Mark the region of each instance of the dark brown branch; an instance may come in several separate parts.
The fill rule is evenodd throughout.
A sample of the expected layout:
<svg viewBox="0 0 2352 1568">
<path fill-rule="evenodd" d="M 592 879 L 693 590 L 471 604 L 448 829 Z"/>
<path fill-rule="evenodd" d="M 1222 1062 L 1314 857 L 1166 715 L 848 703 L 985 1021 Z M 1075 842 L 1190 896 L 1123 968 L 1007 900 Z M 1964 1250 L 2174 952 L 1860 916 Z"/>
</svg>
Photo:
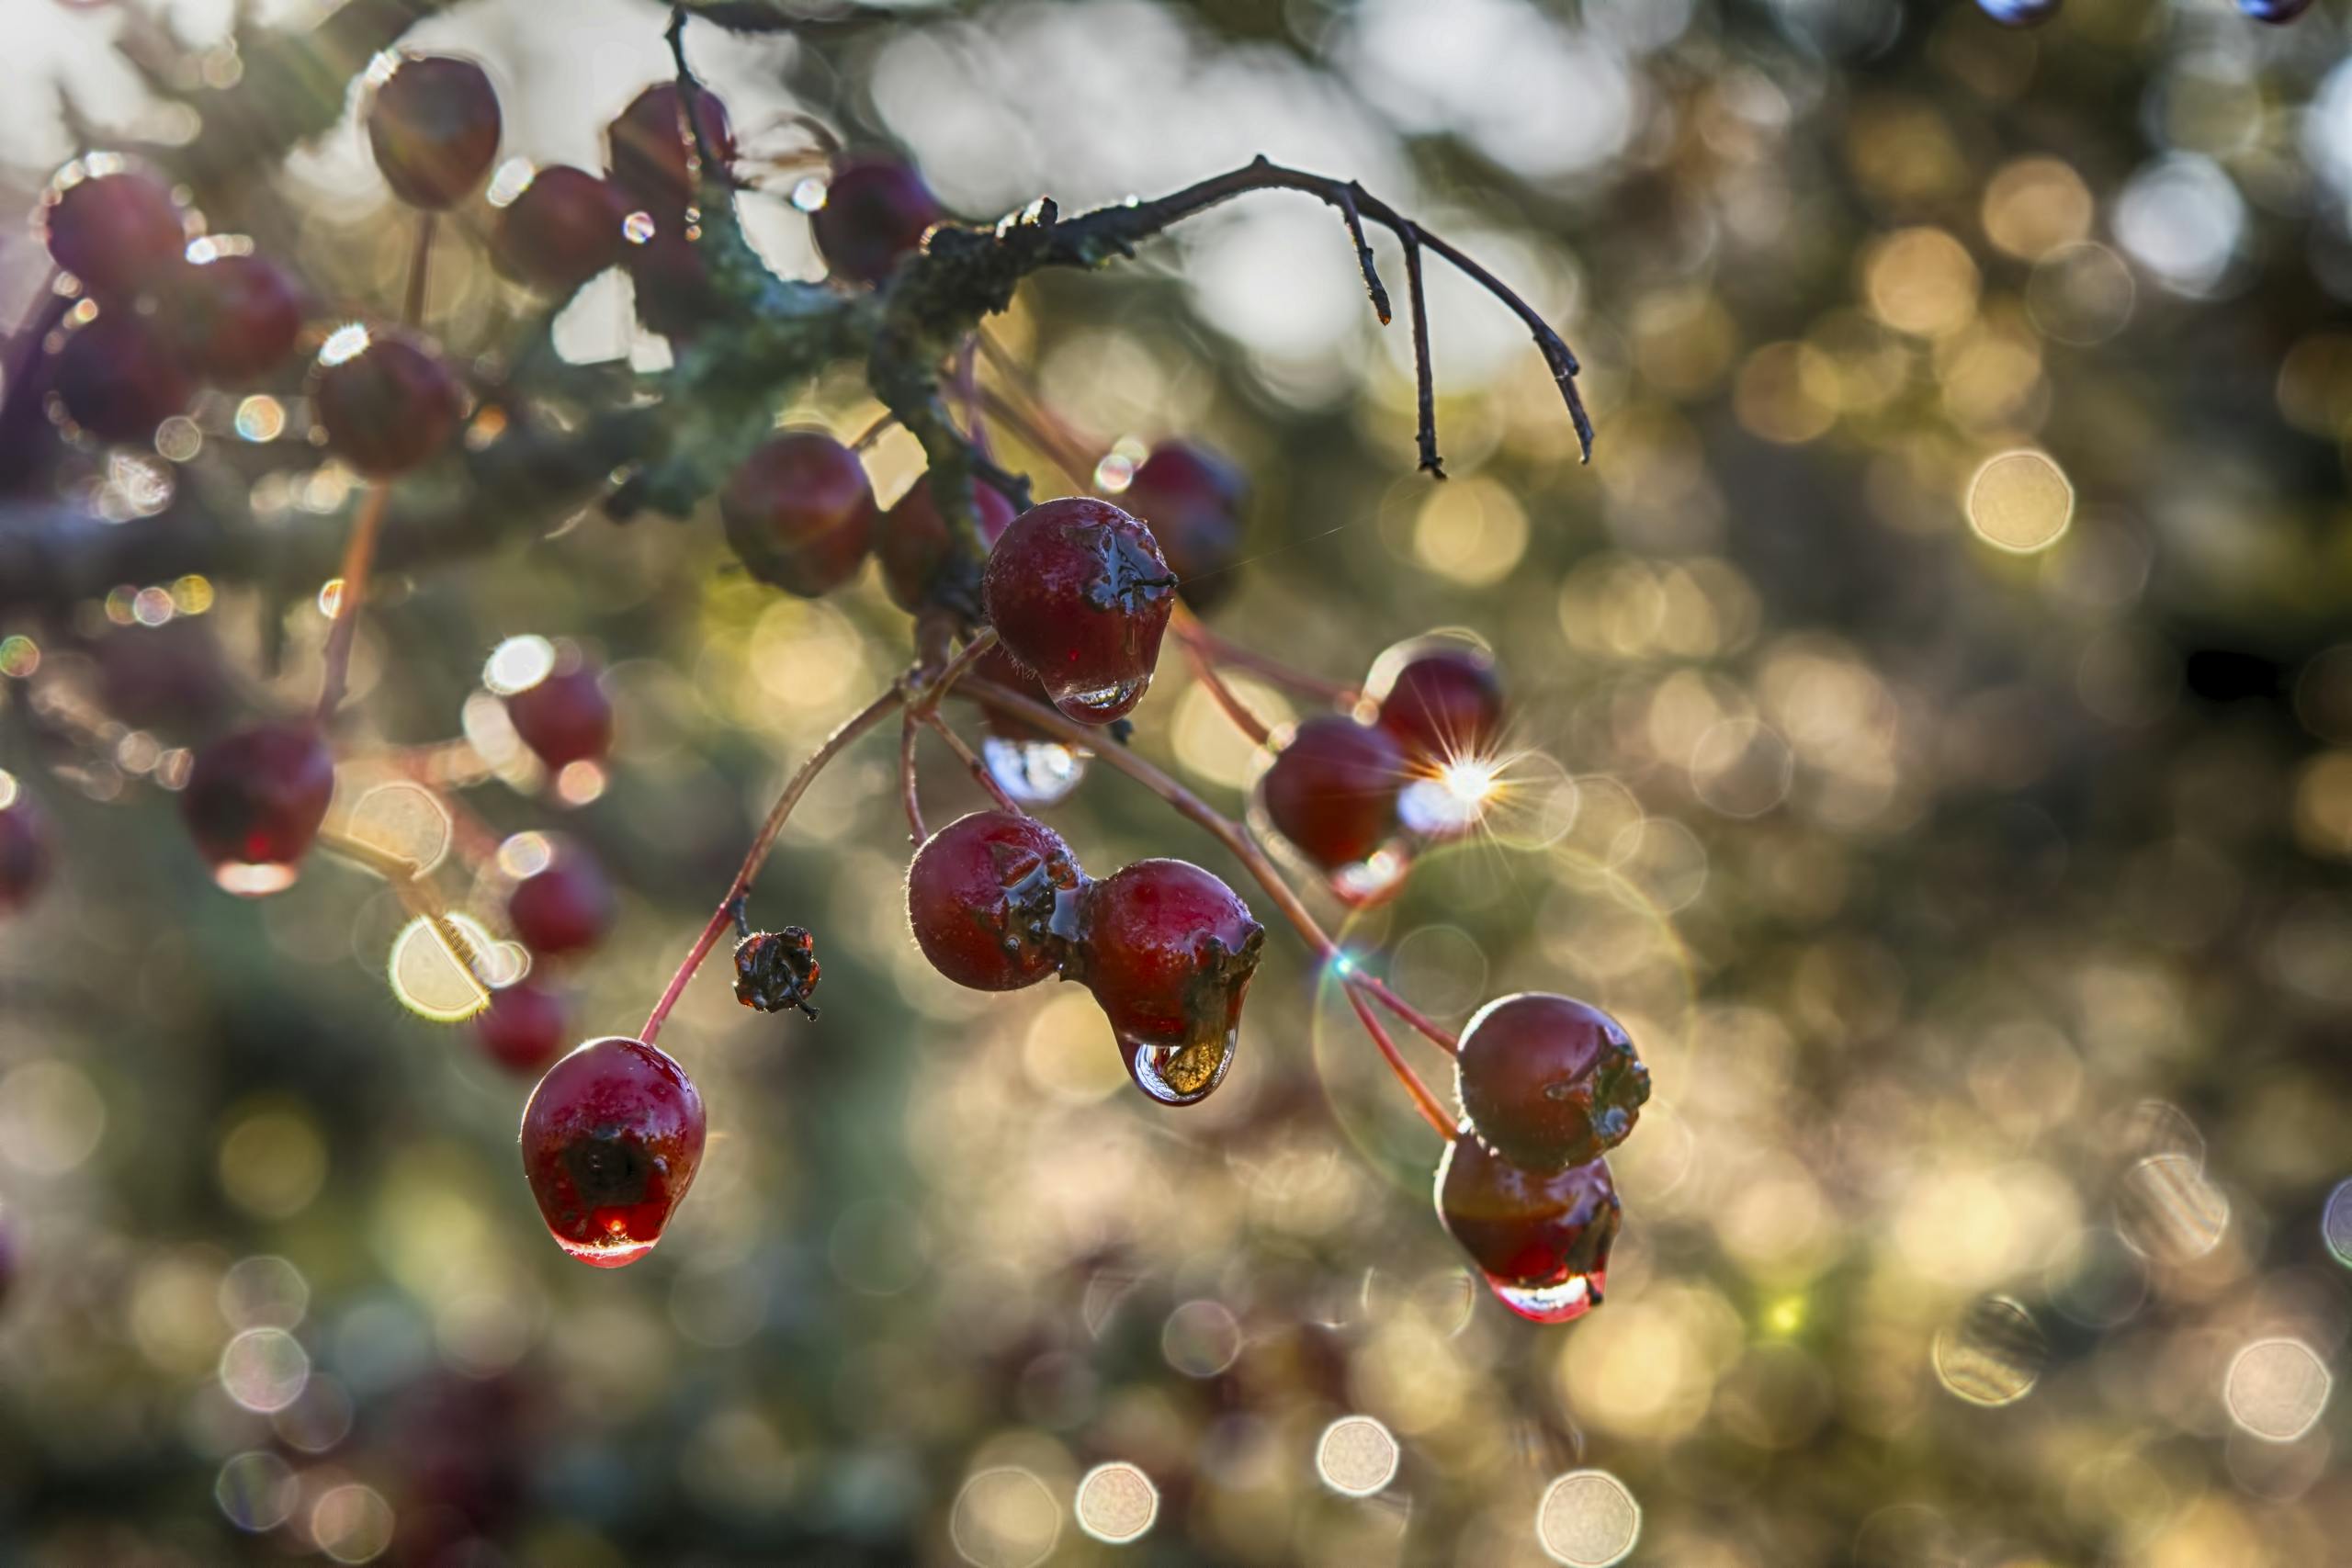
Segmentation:
<svg viewBox="0 0 2352 1568">
<path fill-rule="evenodd" d="M 1445 477 L 1436 438 L 1433 374 L 1421 254 L 1420 231 L 1417 224 L 1407 224 L 1399 235 L 1406 255 L 1417 389 L 1417 434 L 1419 469 L 1441 479 Z M 1585 450 L 1589 459 L 1589 437 L 1585 438 Z"/>
<path fill-rule="evenodd" d="M 1393 318 L 1390 299 L 1378 273 L 1363 225 L 1357 199 L 1362 193 L 1361 186 L 1353 181 L 1340 192 L 1340 208 L 1355 248 L 1359 265 L 1378 320 L 1385 326 L 1391 324 Z"/>
</svg>

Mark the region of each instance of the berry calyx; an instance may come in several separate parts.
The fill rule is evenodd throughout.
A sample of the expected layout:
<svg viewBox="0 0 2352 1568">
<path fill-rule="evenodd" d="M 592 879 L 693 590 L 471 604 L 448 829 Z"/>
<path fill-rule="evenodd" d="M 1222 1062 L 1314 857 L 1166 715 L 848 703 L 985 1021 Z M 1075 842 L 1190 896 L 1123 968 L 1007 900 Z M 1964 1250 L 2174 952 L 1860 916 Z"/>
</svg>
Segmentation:
<svg viewBox="0 0 2352 1568">
<path fill-rule="evenodd" d="M 1602 1303 L 1607 1262 L 1621 1223 L 1621 1206 L 1607 1163 L 1600 1159 L 1552 1173 L 1530 1172 L 1491 1152 L 1465 1129 L 1450 1145 L 1435 1171 L 1435 1198 L 1441 1222 L 1471 1258 L 1499 1302 L 1521 1317 L 1545 1325 L 1572 1321 Z"/>
<path fill-rule="evenodd" d="M 492 244 L 492 259 L 501 271 L 519 282 L 556 294 L 568 293 L 622 260 L 625 246 L 624 225 L 629 210 L 620 192 L 605 179 L 578 167 L 559 164 L 537 169 L 527 185 L 498 213 Z"/>
<path fill-rule="evenodd" d="M 1406 777 L 1405 753 L 1392 734 L 1341 715 L 1322 715 L 1297 725 L 1258 783 L 1259 798 L 1269 822 L 1301 855 L 1327 874 L 1364 862 L 1382 847 L 1397 828 L 1397 803 Z"/>
<path fill-rule="evenodd" d="M 330 448 L 360 472 L 374 478 L 390 478 L 416 467 L 438 452 L 455 434 L 462 415 L 464 397 L 457 378 L 440 358 L 403 333 L 354 324 L 335 331 L 322 348 L 312 379 L 313 407 Z"/>
<path fill-rule="evenodd" d="M 838 163 L 827 185 L 824 202 L 809 217 L 818 249 L 834 276 L 869 286 L 889 276 L 903 256 L 919 249 L 925 233 L 947 215 L 915 167 L 903 159 L 882 153 L 863 153 Z"/>
<path fill-rule="evenodd" d="M 1397 739 L 1416 770 L 1431 773 L 1461 759 L 1487 755 L 1499 739 L 1505 716 L 1505 703 L 1494 660 L 1485 650 L 1462 643 L 1423 638 L 1396 646 L 1376 660 L 1365 696 L 1380 725 Z"/>
<path fill-rule="evenodd" d="M 923 475 L 885 514 L 876 550 L 887 592 L 893 604 L 911 614 L 923 609 L 933 600 L 943 572 L 956 558 L 955 540 L 932 492 L 930 474 Z M 972 502 L 984 547 L 992 547 L 1014 519 L 1013 504 L 991 485 L 971 481 Z"/>
<path fill-rule="evenodd" d="M 765 1013 L 796 1008 L 813 1022 L 820 1012 L 808 999 L 820 981 L 821 965 L 815 956 L 813 933 L 799 926 L 788 925 L 780 931 L 752 931 L 739 941 L 733 953 L 736 974 L 734 990 L 740 1004 Z"/>
<path fill-rule="evenodd" d="M 307 727 L 272 724 L 238 731 L 196 750 L 181 799 L 182 816 L 198 847 L 222 889 L 243 896 L 260 896 L 282 890 L 295 880 L 297 863 L 311 844 L 323 821 L 334 793 L 334 765 L 318 732 Z"/>
<path fill-rule="evenodd" d="M 539 1073 L 562 1052 L 566 1038 L 566 1010 L 559 997 L 526 980 L 492 991 L 490 1002 L 475 1021 L 477 1037 L 485 1054 L 501 1067 L 518 1073 Z"/>
<path fill-rule="evenodd" d="M 407 205 L 432 211 L 453 208 L 483 182 L 495 157 L 502 131 L 502 116 L 495 89 L 483 68 L 470 61 L 449 56 L 411 55 L 399 58 L 390 73 L 376 81 L 363 116 L 375 161 L 396 196 Z"/>
<path fill-rule="evenodd" d="M 695 128 L 687 119 L 677 82 L 667 81 L 647 87 L 607 128 L 608 166 L 612 180 L 627 197 L 660 220 L 675 218 L 694 204 L 696 186 Z M 727 174 L 736 158 L 736 147 L 724 103 L 707 90 L 694 92 L 694 112 L 704 144 Z"/>
<path fill-rule="evenodd" d="M 1461 1037 L 1457 1061 L 1457 1093 L 1472 1130 L 1504 1158 L 1528 1169 L 1547 1171 L 1589 1162 L 1621 1143 L 1631 1131 L 1650 1091 L 1649 1077 L 1624 1028 L 1603 1011 L 1566 996 L 1523 992 L 1490 1002 L 1473 1017 Z"/>
<path fill-rule="evenodd" d="M 993 548 L 981 581 L 986 611 L 1008 652 L 1036 676 L 1057 709 L 1080 723 L 1103 724 L 1129 713 L 1148 690 L 1175 598 L 1176 580 L 1148 527 L 1120 508 L 1091 498 L 1066 498 L 1046 502 L 1015 518 Z"/>
<path fill-rule="evenodd" d="M 44 193 L 40 218 L 51 258 L 102 303 L 129 299 L 161 279 L 181 262 L 187 243 L 185 216 L 169 183 L 151 170 L 108 154 L 96 154 L 67 165 Z"/>
<path fill-rule="evenodd" d="M 68 335 L 57 353 L 51 383 L 64 410 L 76 424 L 102 440 L 128 443 L 151 443 L 160 423 L 184 411 L 196 389 L 182 358 L 151 321 L 126 310 L 113 308 Z"/>
<path fill-rule="evenodd" d="M 254 254 L 216 254 L 178 273 L 173 290 L 178 342 L 191 367 L 205 379 L 219 384 L 251 383 L 278 367 L 295 350 L 305 320 L 301 291 L 285 269 L 268 258 Z"/>
<path fill-rule="evenodd" d="M 1195 865 L 1171 859 L 1150 859 L 1131 863 L 1085 889 L 1080 913 L 1083 938 L 1072 962 L 1073 976 L 1083 979 L 1106 1014 L 1132 1079 L 1152 1099 L 1172 1106 L 1197 1103 L 1219 1085 L 1233 1060 L 1243 1001 L 1262 952 L 1265 932 L 1241 899 L 1220 879 Z"/>
<path fill-rule="evenodd" d="M 1237 565 L 1243 550 L 1248 485 L 1240 470 L 1223 457 L 1193 443 L 1171 439 L 1157 444 L 1136 468 L 1120 503 L 1148 525 L 1179 581 L 1179 593 L 1194 611 L 1205 611 L 1238 585 Z"/>
<path fill-rule="evenodd" d="M 550 1066 L 534 1090 L 522 1116 L 519 1144 L 526 1180 L 552 1236 L 568 1255 L 593 1267 L 617 1268 L 635 1261 L 653 1248 L 694 1179 L 706 1141 L 707 1119 L 699 1094 L 679 1064 L 655 1047 L 634 1038 L 608 1037 L 585 1043 Z"/>
<path fill-rule="evenodd" d="M 52 865 L 51 834 L 46 815 L 12 776 L 0 772 L 0 916 L 10 913 L 28 905 L 45 885 Z"/>
<path fill-rule="evenodd" d="M 876 508 L 865 469 L 854 453 L 825 432 L 790 430 L 768 440 L 739 467 L 721 493 L 720 507 L 728 538 L 752 577 L 801 597 L 818 598 L 853 579 L 869 550 Z"/>
<path fill-rule="evenodd" d="M 609 881 L 594 855 L 577 842 L 549 835 L 548 863 L 515 884 L 508 897 L 507 916 L 515 936 L 535 953 L 550 957 L 577 953 L 595 946 L 604 937 L 615 914 L 615 898 Z"/>
<path fill-rule="evenodd" d="M 917 944 L 935 969 L 958 985 L 985 991 L 1007 991 L 1030 986 L 1060 971 L 1078 930 L 1079 905 L 1087 882 L 1073 853 L 1053 830 L 1033 818 L 998 811 L 970 813 L 930 836 L 910 863 L 907 880 L 908 919 Z"/>
<path fill-rule="evenodd" d="M 503 702 L 518 738 L 551 770 L 558 771 L 575 761 L 602 761 L 610 749 L 614 728 L 613 707 L 602 686 L 598 671 L 584 665 L 555 669 L 534 684 L 505 695 Z"/>
</svg>

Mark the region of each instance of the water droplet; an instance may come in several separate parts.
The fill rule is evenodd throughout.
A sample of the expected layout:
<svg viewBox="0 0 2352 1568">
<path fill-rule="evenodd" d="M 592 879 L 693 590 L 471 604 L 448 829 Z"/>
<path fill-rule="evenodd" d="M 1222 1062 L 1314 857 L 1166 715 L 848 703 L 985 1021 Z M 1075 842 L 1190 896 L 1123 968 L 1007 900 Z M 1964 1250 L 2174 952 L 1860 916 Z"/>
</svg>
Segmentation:
<svg viewBox="0 0 2352 1568">
<path fill-rule="evenodd" d="M 632 212 L 626 217 L 623 223 L 624 237 L 632 244 L 642 245 L 650 242 L 655 237 L 657 230 L 655 221 L 650 213 L 641 210 Z"/>
<path fill-rule="evenodd" d="M 1079 722 L 1091 724 L 1105 722 L 1131 709 L 1149 683 L 1147 676 L 1096 688 L 1063 691 L 1051 693 L 1055 705 L 1066 716 Z"/>
<path fill-rule="evenodd" d="M 1562 1281 L 1542 1285 L 1521 1285 L 1487 1276 L 1487 1283 L 1502 1304 L 1520 1316 L 1540 1324 L 1561 1324 L 1577 1320 L 1602 1303 L 1606 1270 L 1597 1270 L 1589 1275 L 1571 1275 Z"/>
<path fill-rule="evenodd" d="M 272 862 L 250 863 L 231 861 L 221 863 L 214 867 L 215 882 L 222 890 L 240 897 L 259 897 L 280 892 L 293 885 L 299 874 L 295 863 Z"/>
<path fill-rule="evenodd" d="M 982 756 L 995 783 L 1018 804 L 1029 807 L 1049 807 L 1059 804 L 1072 794 L 1084 778 L 1091 754 L 1057 742 L 1016 740 L 987 735 L 981 744 Z"/>
<path fill-rule="evenodd" d="M 1231 1066 L 1238 1036 L 1236 1029 L 1218 1038 L 1170 1044 L 1122 1040 L 1121 1047 L 1136 1084 L 1158 1102 L 1173 1106 L 1196 1104 L 1218 1087 Z"/>
</svg>

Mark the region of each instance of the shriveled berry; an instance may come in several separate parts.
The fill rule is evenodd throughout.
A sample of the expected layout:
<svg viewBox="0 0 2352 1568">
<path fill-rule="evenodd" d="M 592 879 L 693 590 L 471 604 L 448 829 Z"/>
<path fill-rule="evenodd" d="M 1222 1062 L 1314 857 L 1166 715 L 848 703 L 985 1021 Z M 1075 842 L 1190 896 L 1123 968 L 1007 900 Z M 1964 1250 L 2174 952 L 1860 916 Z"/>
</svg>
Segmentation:
<svg viewBox="0 0 2352 1568">
<path fill-rule="evenodd" d="M 953 536 L 932 492 L 930 475 L 924 475 L 883 516 L 876 548 L 888 594 L 897 606 L 912 614 L 925 607 L 942 571 L 955 558 Z M 1012 504 L 992 486 L 976 481 L 971 484 L 972 502 L 984 547 L 992 547 L 1014 518 Z M 969 567 L 976 573 L 980 563 L 975 559 Z"/>
<path fill-rule="evenodd" d="M 1073 964 L 1108 1017 L 1131 1077 L 1153 1099 L 1174 1106 L 1197 1102 L 1221 1083 L 1234 1055 L 1243 1001 L 1262 952 L 1265 933 L 1242 900 L 1220 879 L 1195 865 L 1171 859 L 1150 859 L 1131 863 L 1086 889 L 1080 910 L 1083 940 Z"/>
<path fill-rule="evenodd" d="M 1457 1060 L 1457 1091 L 1472 1129 L 1504 1157 L 1528 1169 L 1551 1170 L 1589 1162 L 1621 1143 L 1632 1129 L 1650 1091 L 1648 1073 L 1622 1024 L 1595 1007 L 1564 996 L 1523 992 L 1490 1002 L 1474 1016 L 1462 1035 Z"/>
<path fill-rule="evenodd" d="M 1260 798 L 1270 824 L 1309 862 L 1327 873 L 1362 863 L 1378 850 L 1396 830 L 1398 797 L 1406 780 L 1406 761 L 1398 742 L 1387 732 L 1341 715 L 1322 715 L 1303 721 L 1282 746 L 1259 783 Z"/>
<path fill-rule="evenodd" d="M 526 980 L 493 991 L 488 1006 L 475 1020 L 477 1036 L 484 1052 L 498 1066 L 517 1073 L 540 1073 L 560 1055 L 566 1043 L 566 1010 L 561 1000 L 552 993 Z"/>
<path fill-rule="evenodd" d="M 798 925 L 788 925 L 780 931 L 752 931 L 741 938 L 733 953 L 736 974 L 734 988 L 739 1004 L 768 1013 L 796 1007 L 813 1022 L 820 1013 L 808 1000 L 821 978 L 821 965 L 815 955 L 813 934 Z"/>
<path fill-rule="evenodd" d="M 688 339 L 715 321 L 723 313 L 723 304 L 714 288 L 707 264 L 678 216 L 657 218 L 655 230 L 642 241 L 624 245 L 623 264 L 632 282 L 636 313 L 647 329 L 670 339 Z"/>
<path fill-rule="evenodd" d="M 196 388 L 181 356 L 152 321 L 125 310 L 109 310 L 69 335 L 56 355 L 51 383 L 65 411 L 78 425 L 103 440 L 129 443 L 151 443 L 161 422 L 185 411 Z"/>
<path fill-rule="evenodd" d="M 1235 569 L 1243 552 L 1248 486 L 1241 470 L 1214 452 L 1188 441 L 1171 440 L 1157 444 L 1136 470 L 1120 501 L 1124 507 L 1148 525 L 1179 581 L 1179 593 L 1196 612 L 1208 609 L 1238 584 Z"/>
<path fill-rule="evenodd" d="M 600 175 L 573 166 L 558 164 L 537 169 L 530 181 L 497 215 L 492 247 L 493 261 L 510 278 L 552 293 L 566 293 L 622 261 L 626 243 L 623 226 L 630 209 L 619 190 Z"/>
<path fill-rule="evenodd" d="M 269 724 L 236 732 L 196 750 L 181 799 L 183 818 L 220 887 L 235 894 L 255 896 L 279 891 L 294 882 L 297 863 L 314 840 L 331 802 L 334 782 L 334 763 L 319 733 L 307 726 Z"/>
<path fill-rule="evenodd" d="M 694 204 L 696 184 L 694 164 L 696 154 L 694 129 L 687 120 L 676 81 L 666 81 L 645 88 L 607 128 L 608 164 L 612 179 L 628 199 L 661 220 L 673 218 Z M 724 103 L 706 89 L 694 94 L 694 109 L 704 144 L 725 171 L 730 169 L 738 152 Z"/>
<path fill-rule="evenodd" d="M 1421 638 L 1389 650 L 1374 663 L 1375 679 L 1365 698 L 1376 708 L 1377 723 L 1398 739 L 1415 768 L 1430 772 L 1464 758 L 1489 754 L 1500 736 L 1505 716 L 1504 699 L 1495 662 L 1484 650 L 1464 644 Z"/>
<path fill-rule="evenodd" d="M 526 1180 L 551 1235 L 568 1255 L 593 1267 L 616 1268 L 633 1262 L 653 1248 L 694 1180 L 704 1148 L 707 1122 L 699 1093 L 678 1064 L 656 1047 L 631 1037 L 608 1037 L 585 1043 L 553 1065 L 535 1089 L 522 1117 L 519 1144 Z"/>
<path fill-rule="evenodd" d="M 1131 711 L 1148 690 L 1175 599 L 1175 579 L 1148 527 L 1120 508 L 1089 497 L 1046 502 L 1016 518 L 995 545 L 983 575 L 983 603 L 1005 649 L 1037 677 L 1058 709 L 1081 723 L 1104 724 Z"/>
<path fill-rule="evenodd" d="M 52 863 L 51 834 L 46 815 L 15 779 L 0 772 L 0 916 L 11 913 L 31 901 L 47 881 Z"/>
<path fill-rule="evenodd" d="M 825 432 L 789 430 L 768 440 L 739 467 L 719 497 L 727 537 L 752 577 L 802 597 L 820 597 L 853 579 L 868 552 L 877 510 L 865 469 L 854 452 Z"/>
<path fill-rule="evenodd" d="M 908 918 L 918 945 L 935 969 L 958 985 L 987 991 L 1012 990 L 1036 983 L 1059 971 L 1076 931 L 1079 904 L 1086 882 L 1076 858 L 1056 832 L 1034 818 L 993 809 L 968 815 L 932 834 L 910 862 L 907 880 Z"/>
<path fill-rule="evenodd" d="M 1621 1206 L 1607 1163 L 1602 1158 L 1551 1173 L 1530 1172 L 1494 1154 L 1465 1130 L 1453 1142 L 1435 1173 L 1435 1198 L 1441 1222 L 1476 1264 L 1498 1299 L 1517 1314 L 1539 1323 L 1570 1322 L 1602 1303 L 1607 1262 L 1621 1223 Z"/>
<path fill-rule="evenodd" d="M 495 88 L 482 67 L 470 61 L 449 56 L 412 55 L 400 58 L 389 75 L 376 82 L 363 114 L 374 158 L 395 195 L 407 205 L 434 211 L 455 207 L 483 182 L 496 155 L 502 131 L 502 116 Z"/>
<path fill-rule="evenodd" d="M 40 219 L 48 249 L 57 265 L 78 279 L 89 294 L 106 303 L 125 299 L 157 282 L 181 263 L 187 243 L 184 214 L 167 180 L 143 166 L 106 160 L 107 173 L 87 174 L 93 159 L 72 164 L 44 194 Z"/>
<path fill-rule="evenodd" d="M 595 670 L 583 665 L 552 671 L 537 683 L 503 697 L 508 716 L 519 739 L 549 768 L 557 771 L 574 761 L 601 761 L 611 747 L 614 726 L 613 707 Z"/>
<path fill-rule="evenodd" d="M 274 371 L 294 353 L 304 322 L 302 293 L 288 272 L 269 258 L 253 254 L 219 255 L 177 273 L 171 291 L 177 340 L 192 368 L 204 378 L 218 384 L 247 384 Z"/>
<path fill-rule="evenodd" d="M 517 882 L 508 897 L 507 918 L 518 939 L 535 953 L 556 957 L 594 947 L 605 934 L 615 913 L 615 899 L 609 881 L 593 853 L 573 840 L 550 837 L 547 864 Z"/>
<path fill-rule="evenodd" d="M 834 276 L 863 284 L 877 284 L 893 271 L 901 257 L 918 249 L 926 231 L 947 216 L 914 165 L 891 154 L 867 153 L 849 157 L 835 167 L 827 185 L 824 203 L 811 214 L 810 222 L 817 247 Z"/>
<path fill-rule="evenodd" d="M 455 376 L 439 357 L 403 333 L 353 325 L 334 332 L 321 352 L 311 384 L 315 412 L 332 450 L 361 473 L 379 478 L 396 476 L 424 462 L 447 445 L 458 428 L 463 410 L 463 393 Z"/>
</svg>

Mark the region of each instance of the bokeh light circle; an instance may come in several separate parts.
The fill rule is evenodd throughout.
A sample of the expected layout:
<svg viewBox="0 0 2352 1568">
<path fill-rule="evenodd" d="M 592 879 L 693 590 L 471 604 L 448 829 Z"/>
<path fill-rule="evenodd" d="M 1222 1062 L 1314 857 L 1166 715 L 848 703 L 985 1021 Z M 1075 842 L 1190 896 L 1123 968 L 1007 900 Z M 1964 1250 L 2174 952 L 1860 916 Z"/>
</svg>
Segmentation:
<svg viewBox="0 0 2352 1568">
<path fill-rule="evenodd" d="M 2224 1403 L 2232 1421 L 2252 1436 L 2275 1443 L 2293 1442 L 2316 1425 L 2332 1394 L 2332 1378 L 2320 1356 L 2301 1340 L 2282 1337 L 2259 1340 L 2244 1348 L 2232 1359 L 2224 1381 Z"/>
<path fill-rule="evenodd" d="M 1051 1554 L 1058 1540 L 1061 1516 L 1051 1492 L 1036 1474 L 1018 1466 L 998 1466 L 972 1473 L 958 1493 L 949 1517 L 950 1537 L 958 1553 L 976 1568 L 1033 1568 Z"/>
<path fill-rule="evenodd" d="M 1628 1557 L 1639 1539 L 1642 1517 L 1638 1503 L 1625 1484 L 1607 1472 L 1589 1469 L 1571 1472 L 1554 1480 L 1544 1494 L 1536 1511 L 1536 1536 L 1544 1551 L 1555 1560 L 1572 1568 L 1609 1568 Z"/>
<path fill-rule="evenodd" d="M 1351 1415 L 1331 1422 L 1324 1430 L 1317 1442 L 1315 1463 L 1318 1477 L 1331 1489 L 1348 1496 L 1370 1496 L 1385 1489 L 1394 1478 L 1401 1461 L 1401 1450 L 1394 1436 L 1383 1423 L 1368 1416 Z"/>
<path fill-rule="evenodd" d="M 2025 1398 L 2038 1382 L 2050 1355 L 2047 1337 L 2024 1305 L 2010 1298 L 1995 1295 L 1979 1300 L 1936 1334 L 1931 1349 L 1932 1363 L 1941 1386 L 1960 1400 L 1984 1407 L 2001 1407 Z"/>
<path fill-rule="evenodd" d="M 1113 1545 L 1136 1541 L 1150 1530 L 1158 1517 L 1159 1498 L 1157 1487 L 1138 1467 L 1121 1460 L 1098 1465 L 1081 1478 L 1075 1495 L 1074 1513 L 1081 1529 L 1091 1537 Z"/>
</svg>

